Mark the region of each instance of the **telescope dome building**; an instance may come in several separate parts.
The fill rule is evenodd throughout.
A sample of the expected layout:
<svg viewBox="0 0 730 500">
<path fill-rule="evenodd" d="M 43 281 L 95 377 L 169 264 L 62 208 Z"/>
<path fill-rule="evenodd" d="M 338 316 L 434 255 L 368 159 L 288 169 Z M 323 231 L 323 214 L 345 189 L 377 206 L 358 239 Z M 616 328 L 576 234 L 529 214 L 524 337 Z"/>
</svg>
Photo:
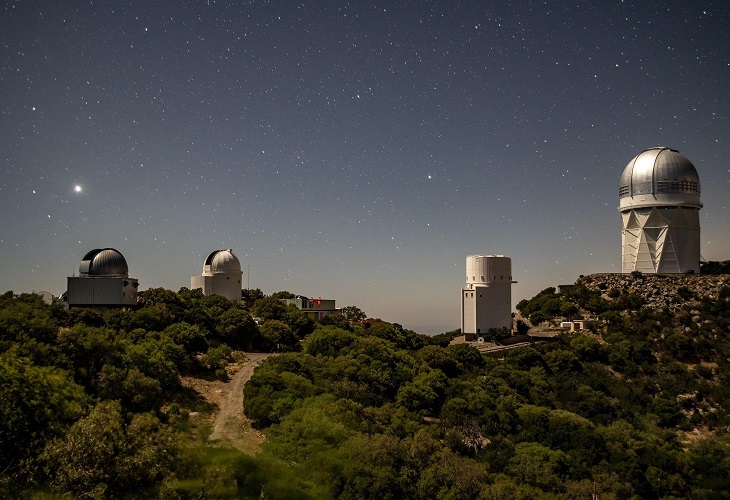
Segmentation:
<svg viewBox="0 0 730 500">
<path fill-rule="evenodd" d="M 654 147 L 642 151 L 629 162 L 620 178 L 619 197 L 619 209 L 622 220 L 622 271 L 626 273 L 637 271 L 648 273 L 700 273 L 700 235 L 699 212 L 703 205 L 700 200 L 700 183 L 697 171 L 691 161 L 677 151 L 666 147 Z"/>
<path fill-rule="evenodd" d="M 68 277 L 67 299 L 69 308 L 78 307 L 133 307 L 137 305 L 137 289 L 139 284 L 137 279 L 129 278 L 127 261 L 120 252 L 112 248 L 103 248 L 89 251 L 82 259 L 79 268 L 79 276 Z"/>
<path fill-rule="evenodd" d="M 511 288 L 513 284 L 511 266 L 511 258 L 500 255 L 472 255 L 466 257 L 466 285 L 461 288 L 461 331 L 467 341 L 472 341 L 485 334 L 492 328 L 512 328 Z"/>
<path fill-rule="evenodd" d="M 241 284 L 242 274 L 240 262 L 231 249 L 224 249 L 211 252 L 204 261 L 202 276 L 191 276 L 191 289 L 201 288 L 204 295 L 219 295 L 227 298 L 233 301 L 239 301 L 242 297 L 242 289 Z"/>
</svg>

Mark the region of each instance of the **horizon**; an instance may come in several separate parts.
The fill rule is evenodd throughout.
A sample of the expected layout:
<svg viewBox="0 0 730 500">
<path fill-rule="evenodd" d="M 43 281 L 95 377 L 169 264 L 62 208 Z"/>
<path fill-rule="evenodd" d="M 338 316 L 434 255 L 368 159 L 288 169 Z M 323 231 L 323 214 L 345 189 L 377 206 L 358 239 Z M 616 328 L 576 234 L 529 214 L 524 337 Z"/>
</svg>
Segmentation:
<svg viewBox="0 0 730 500">
<path fill-rule="evenodd" d="M 0 23 L 3 52 L 0 156 L 5 174 L 0 180 L 0 255 L 3 259 L 0 282 L 7 291 L 61 290 L 86 251 L 109 246 L 122 252 L 141 288 L 186 288 L 212 249 L 233 248 L 243 269 L 250 268 L 250 288 L 334 298 L 339 306 L 358 305 L 368 316 L 423 328 L 460 323 L 460 296 L 467 254 L 501 254 L 512 259 L 512 306 L 547 287 L 573 283 L 580 275 L 621 272 L 621 221 L 618 206 L 619 177 L 627 163 L 642 150 L 659 145 L 677 149 L 695 165 L 701 182 L 701 254 L 708 261 L 730 260 L 729 207 L 730 19 L 725 3 L 709 2 L 700 7 L 676 0 L 656 5 L 630 1 L 577 5 L 562 2 L 492 5 L 479 2 L 406 4 L 321 2 L 293 7 L 284 2 L 211 4 L 132 1 L 119 6 L 76 2 L 6 5 Z"/>
</svg>

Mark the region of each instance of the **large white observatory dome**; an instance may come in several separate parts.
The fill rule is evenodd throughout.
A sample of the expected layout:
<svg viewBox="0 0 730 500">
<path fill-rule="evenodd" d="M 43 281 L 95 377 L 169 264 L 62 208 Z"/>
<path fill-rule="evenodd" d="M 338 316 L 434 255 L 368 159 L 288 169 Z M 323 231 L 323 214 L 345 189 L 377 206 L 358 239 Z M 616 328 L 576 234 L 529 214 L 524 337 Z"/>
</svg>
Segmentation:
<svg viewBox="0 0 730 500">
<path fill-rule="evenodd" d="M 96 249 L 89 252 L 83 257 L 78 270 L 81 275 L 98 276 L 109 276 L 128 277 L 128 265 L 126 260 L 120 252 L 112 248 L 105 248 L 103 249 Z"/>
<path fill-rule="evenodd" d="M 700 235 L 699 210 L 703 207 L 700 198 L 700 183 L 697 171 L 692 163 L 678 151 L 664 147 L 655 147 L 644 150 L 633 158 L 625 168 L 620 178 L 619 197 L 619 209 L 622 219 L 622 272 L 638 271 L 652 273 L 700 273 Z"/>
<path fill-rule="evenodd" d="M 644 150 L 633 158 L 625 168 L 621 177 L 619 191 L 620 203 L 619 210 L 622 211 L 633 208 L 656 206 L 680 206 L 701 208 L 699 176 L 693 164 L 683 155 L 677 151 L 666 147 L 655 147 Z"/>
<path fill-rule="evenodd" d="M 231 249 L 225 249 L 223 250 L 217 250 L 210 253 L 204 262 L 203 275 L 224 274 L 242 274 L 240 262 Z"/>
</svg>

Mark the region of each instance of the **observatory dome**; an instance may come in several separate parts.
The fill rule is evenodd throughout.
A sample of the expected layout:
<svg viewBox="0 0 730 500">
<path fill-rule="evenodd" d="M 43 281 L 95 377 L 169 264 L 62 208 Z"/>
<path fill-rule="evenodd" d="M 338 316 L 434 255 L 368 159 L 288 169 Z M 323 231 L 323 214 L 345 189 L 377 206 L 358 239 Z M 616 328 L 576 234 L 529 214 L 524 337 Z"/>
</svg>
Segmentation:
<svg viewBox="0 0 730 500">
<path fill-rule="evenodd" d="M 105 248 L 103 249 L 96 249 L 89 252 L 84 256 L 79 267 L 79 272 L 82 275 L 97 276 L 113 276 L 128 277 L 128 266 L 126 260 L 120 252 L 112 248 Z"/>
<path fill-rule="evenodd" d="M 623 211 L 627 209 L 655 206 L 681 206 L 701 208 L 699 176 L 693 164 L 687 158 L 677 151 L 666 147 L 655 147 L 644 150 L 633 158 L 628 164 L 621 175 L 619 193 L 620 203 L 619 210 Z"/>
<path fill-rule="evenodd" d="M 237 257 L 233 254 L 232 249 L 226 249 L 222 250 L 217 250 L 210 253 L 204 263 L 203 274 L 242 274 L 240 262 Z"/>
</svg>

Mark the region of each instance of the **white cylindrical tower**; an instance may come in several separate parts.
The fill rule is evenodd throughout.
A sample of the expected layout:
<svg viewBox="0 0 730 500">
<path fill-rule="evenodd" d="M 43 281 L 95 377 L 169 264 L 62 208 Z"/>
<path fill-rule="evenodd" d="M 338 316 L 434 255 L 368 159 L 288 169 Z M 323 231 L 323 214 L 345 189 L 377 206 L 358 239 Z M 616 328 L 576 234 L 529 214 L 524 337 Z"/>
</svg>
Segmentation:
<svg viewBox="0 0 730 500">
<path fill-rule="evenodd" d="M 663 147 L 655 147 L 643 151 L 633 158 L 625 168 L 620 180 L 619 196 L 620 200 L 619 208 L 622 218 L 622 271 L 626 273 L 636 271 L 651 273 L 700 273 L 700 235 L 699 212 L 701 208 L 699 176 L 693 164 L 678 151 Z"/>
<path fill-rule="evenodd" d="M 491 328 L 512 328 L 511 301 L 511 286 L 513 282 L 511 272 L 511 259 L 502 255 L 473 255 L 466 258 L 466 286 L 462 288 L 462 319 L 461 324 L 462 332 L 466 338 L 472 339 L 488 333 Z"/>
<path fill-rule="evenodd" d="M 501 255 L 473 255 L 466 258 L 466 270 L 467 274 L 466 279 L 467 284 L 507 283 L 511 283 L 512 279 L 511 274 L 511 259 Z"/>
</svg>

